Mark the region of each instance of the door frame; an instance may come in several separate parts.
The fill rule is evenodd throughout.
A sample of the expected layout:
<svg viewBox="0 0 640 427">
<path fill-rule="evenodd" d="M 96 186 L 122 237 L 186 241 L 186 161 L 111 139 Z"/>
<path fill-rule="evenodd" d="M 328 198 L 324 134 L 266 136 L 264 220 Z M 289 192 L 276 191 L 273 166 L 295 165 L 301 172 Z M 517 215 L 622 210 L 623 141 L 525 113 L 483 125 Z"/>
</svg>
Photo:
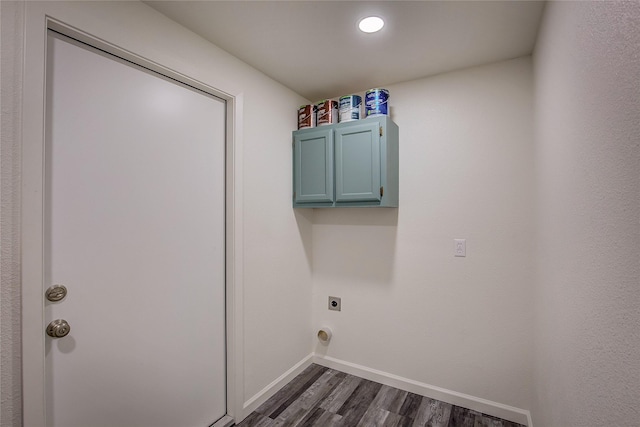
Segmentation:
<svg viewBox="0 0 640 427">
<path fill-rule="evenodd" d="M 225 252 L 226 335 L 227 417 L 242 417 L 243 376 L 242 279 L 242 127 L 243 96 L 240 92 L 222 90 L 164 65 L 170 58 L 149 48 L 149 52 L 160 60 L 147 59 L 134 43 L 131 50 L 120 39 L 120 46 L 106 41 L 115 39 L 119 30 L 117 25 L 110 26 L 104 15 L 92 13 L 91 6 L 82 5 L 79 12 L 74 4 L 53 2 L 25 2 L 23 99 L 22 122 L 21 248 L 22 266 L 22 372 L 23 426 L 28 427 L 42 427 L 46 426 L 45 376 L 44 273 L 44 162 L 46 102 L 46 62 L 47 30 L 51 29 L 211 94 L 226 101 Z"/>
</svg>

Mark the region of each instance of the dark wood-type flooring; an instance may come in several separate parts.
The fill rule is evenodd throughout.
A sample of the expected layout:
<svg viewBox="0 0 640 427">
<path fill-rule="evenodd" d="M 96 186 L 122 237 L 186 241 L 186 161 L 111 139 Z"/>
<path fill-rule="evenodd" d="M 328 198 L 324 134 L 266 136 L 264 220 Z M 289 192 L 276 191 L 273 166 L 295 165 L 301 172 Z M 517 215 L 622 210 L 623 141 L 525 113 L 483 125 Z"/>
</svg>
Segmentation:
<svg viewBox="0 0 640 427">
<path fill-rule="evenodd" d="M 237 427 L 275 427 L 288 426 L 350 427 L 397 426 L 462 427 L 523 427 L 522 425 L 404 391 L 321 366 L 312 364 L 240 423 Z"/>
</svg>

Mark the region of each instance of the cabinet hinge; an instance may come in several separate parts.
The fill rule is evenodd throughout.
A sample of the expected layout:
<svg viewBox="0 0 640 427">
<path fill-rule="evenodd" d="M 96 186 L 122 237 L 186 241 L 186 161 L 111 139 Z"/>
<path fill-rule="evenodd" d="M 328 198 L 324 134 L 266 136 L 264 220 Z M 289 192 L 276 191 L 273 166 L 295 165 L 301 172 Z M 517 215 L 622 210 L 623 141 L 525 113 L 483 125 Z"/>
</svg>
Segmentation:
<svg viewBox="0 0 640 427">
<path fill-rule="evenodd" d="M 379 134 L 382 138 L 383 134 L 383 128 L 381 125 L 379 128 Z"/>
<path fill-rule="evenodd" d="M 380 188 L 380 197 L 383 197 L 384 189 L 384 188 L 382 185 Z"/>
<path fill-rule="evenodd" d="M 296 193 L 294 190 L 293 197 L 294 201 L 296 198 Z"/>
</svg>

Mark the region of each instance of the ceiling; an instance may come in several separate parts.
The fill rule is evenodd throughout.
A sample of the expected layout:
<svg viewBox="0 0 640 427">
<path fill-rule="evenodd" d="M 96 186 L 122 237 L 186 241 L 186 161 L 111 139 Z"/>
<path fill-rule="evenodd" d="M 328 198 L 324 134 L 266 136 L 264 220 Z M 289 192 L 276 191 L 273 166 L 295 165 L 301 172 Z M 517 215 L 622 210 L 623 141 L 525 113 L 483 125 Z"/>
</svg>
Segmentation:
<svg viewBox="0 0 640 427">
<path fill-rule="evenodd" d="M 163 1 L 144 1 L 150 6 L 313 102 L 440 73 L 527 55 L 533 51 L 544 2 L 538 1 L 300 1 Z M 386 21 L 384 28 L 379 33 L 365 34 L 356 29 L 360 18 L 376 14 Z"/>
</svg>

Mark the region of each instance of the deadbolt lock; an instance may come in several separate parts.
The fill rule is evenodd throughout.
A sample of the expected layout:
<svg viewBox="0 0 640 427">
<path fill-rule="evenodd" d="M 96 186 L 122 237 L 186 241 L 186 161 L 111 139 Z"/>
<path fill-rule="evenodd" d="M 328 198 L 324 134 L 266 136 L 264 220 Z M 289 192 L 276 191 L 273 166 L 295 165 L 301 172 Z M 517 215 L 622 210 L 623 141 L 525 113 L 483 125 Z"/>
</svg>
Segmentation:
<svg viewBox="0 0 640 427">
<path fill-rule="evenodd" d="M 63 285 L 53 285 L 46 290 L 45 295 L 48 301 L 55 302 L 62 300 L 67 294 L 67 288 Z"/>
</svg>

